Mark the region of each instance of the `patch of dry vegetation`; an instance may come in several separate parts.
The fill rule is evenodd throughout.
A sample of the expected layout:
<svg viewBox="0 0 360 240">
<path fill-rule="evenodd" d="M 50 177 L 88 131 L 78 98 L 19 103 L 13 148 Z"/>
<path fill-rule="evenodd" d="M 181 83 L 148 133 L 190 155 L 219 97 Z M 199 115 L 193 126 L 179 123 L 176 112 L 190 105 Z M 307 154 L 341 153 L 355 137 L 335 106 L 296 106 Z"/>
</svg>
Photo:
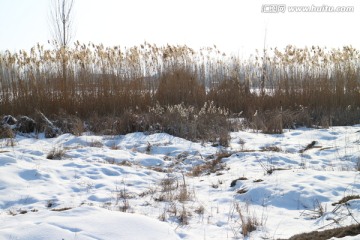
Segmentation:
<svg viewBox="0 0 360 240">
<path fill-rule="evenodd" d="M 61 160 L 65 155 L 65 150 L 62 148 L 57 147 L 53 147 L 49 152 L 46 157 L 47 159 L 52 160 Z"/>
<path fill-rule="evenodd" d="M 92 132 L 123 133 L 135 131 L 166 131 L 185 138 L 216 141 L 220 145 L 226 146 L 228 141 L 226 117 L 231 113 L 238 113 L 250 127 L 266 133 L 281 133 L 284 128 L 315 125 L 326 127 L 333 125 L 346 125 L 358 123 L 360 118 L 360 92 L 359 53 L 356 49 L 347 46 L 340 49 L 329 49 L 317 47 L 299 48 L 290 45 L 282 50 L 276 48 L 246 59 L 226 55 L 213 46 L 196 51 L 185 45 L 168 45 L 160 47 L 153 44 L 146 43 L 129 48 L 113 47 L 75 42 L 73 47 L 46 49 L 39 44 L 28 52 L 23 50 L 16 52 L 6 51 L 0 54 L 0 114 L 24 115 L 33 116 L 35 108 L 53 119 L 60 119 L 56 124 L 70 132 L 77 134 L 87 126 Z M 63 116 L 72 116 L 71 121 Z"/>
<path fill-rule="evenodd" d="M 230 224 L 230 227 L 233 232 L 235 238 L 240 238 L 242 234 L 243 238 L 249 238 L 251 232 L 255 231 L 258 227 L 263 226 L 266 224 L 266 218 L 264 215 L 260 217 L 262 218 L 257 217 L 256 213 L 255 212 L 251 212 L 250 207 L 247 203 L 243 206 L 239 206 L 241 205 L 237 202 L 236 202 L 232 204 L 229 216 L 229 220 L 233 221 L 234 222 Z"/>
<path fill-rule="evenodd" d="M 347 204 L 347 202 L 353 200 L 360 199 L 360 195 L 349 195 L 347 196 L 346 196 L 339 200 L 338 202 L 332 203 L 332 207 L 333 206 L 340 204 Z"/>
<path fill-rule="evenodd" d="M 351 225 L 349 226 L 336 228 L 322 231 L 315 231 L 308 233 L 304 233 L 293 236 L 288 240 L 311 240 L 315 239 L 320 240 L 326 240 L 334 237 L 337 238 L 342 238 L 348 236 L 355 236 L 360 235 L 360 225 L 358 224 L 354 224 L 356 225 Z"/>
<path fill-rule="evenodd" d="M 226 169 L 226 164 L 222 162 L 223 158 L 226 158 L 232 156 L 230 155 L 232 154 L 224 152 L 226 153 L 218 153 L 215 157 L 214 159 L 208 159 L 208 161 L 203 164 L 195 166 L 192 170 L 190 174 L 191 175 L 197 177 L 195 176 L 200 176 L 205 174 L 218 173 L 219 175 L 219 172 Z"/>
</svg>

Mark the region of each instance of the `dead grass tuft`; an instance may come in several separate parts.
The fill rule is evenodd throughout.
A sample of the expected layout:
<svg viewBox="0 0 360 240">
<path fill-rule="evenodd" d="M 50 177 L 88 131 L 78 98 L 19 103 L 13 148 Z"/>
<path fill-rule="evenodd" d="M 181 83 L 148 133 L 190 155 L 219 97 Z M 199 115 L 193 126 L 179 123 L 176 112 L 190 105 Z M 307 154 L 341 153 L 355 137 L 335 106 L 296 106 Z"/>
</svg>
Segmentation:
<svg viewBox="0 0 360 240">
<path fill-rule="evenodd" d="M 239 194 L 243 194 L 247 192 L 249 190 L 246 188 L 242 188 L 240 189 L 235 193 Z"/>
<path fill-rule="evenodd" d="M 45 158 L 52 160 L 60 160 L 64 157 L 66 152 L 65 151 L 65 150 L 61 148 L 53 147 L 47 155 L 47 157 Z"/>
<path fill-rule="evenodd" d="M 340 204 L 347 204 L 347 202 L 352 200 L 359 199 L 360 199 L 360 195 L 349 195 L 342 198 L 342 199 L 337 202 L 333 203 L 332 202 L 332 206 L 334 206 Z"/>
<path fill-rule="evenodd" d="M 220 153 L 213 159 L 208 160 L 206 163 L 193 167 L 193 168 L 190 174 L 191 175 L 196 177 L 204 174 L 218 173 L 219 171 L 227 169 L 226 168 L 226 164 L 222 162 L 222 159 L 225 158 L 232 156 L 230 155 L 232 154 L 228 153 L 223 152 L 225 153 Z"/>
<path fill-rule="evenodd" d="M 342 238 L 348 236 L 355 236 L 360 235 L 360 224 L 349 225 L 351 226 L 340 227 L 336 228 L 322 231 L 315 231 L 307 233 L 304 233 L 293 236 L 288 239 L 290 240 L 311 240 L 315 239 L 320 240 L 325 240 L 333 238 Z"/>
<path fill-rule="evenodd" d="M 66 211 L 72 209 L 71 207 L 64 207 L 62 208 L 57 208 L 51 209 L 51 211 L 62 212 L 62 211 Z"/>
<path fill-rule="evenodd" d="M 263 152 L 271 151 L 272 152 L 281 152 L 282 150 L 280 147 L 276 146 L 265 146 L 267 147 L 262 147 L 261 150 Z"/>
<path fill-rule="evenodd" d="M 239 203 L 235 203 L 233 207 L 235 211 L 238 215 L 241 233 L 244 237 L 249 237 L 250 233 L 256 230 L 258 226 L 264 225 L 265 223 L 265 219 L 259 220 L 255 214 L 256 213 L 250 213 L 249 207 L 247 204 L 245 207 L 241 207 Z M 235 232 L 235 236 L 237 236 L 237 232 Z M 237 231 L 237 229 L 232 230 Z"/>
</svg>

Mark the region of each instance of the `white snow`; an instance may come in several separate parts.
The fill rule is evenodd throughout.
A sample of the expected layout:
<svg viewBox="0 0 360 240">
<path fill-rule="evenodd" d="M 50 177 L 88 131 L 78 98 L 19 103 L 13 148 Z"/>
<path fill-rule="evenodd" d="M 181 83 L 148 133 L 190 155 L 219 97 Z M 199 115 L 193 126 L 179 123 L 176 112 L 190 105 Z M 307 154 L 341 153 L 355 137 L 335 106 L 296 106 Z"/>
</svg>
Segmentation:
<svg viewBox="0 0 360 240">
<path fill-rule="evenodd" d="M 331 205 L 348 195 L 360 195 L 360 165 L 360 126 L 308 129 L 286 130 L 284 134 L 266 135 L 249 130 L 231 133 L 230 148 L 213 147 L 210 143 L 192 142 L 163 133 L 148 135 L 141 133 L 134 133 L 121 136 L 96 136 L 86 132 L 81 136 L 65 134 L 53 139 L 46 139 L 42 136 L 18 136 L 12 141 L 8 139 L 0 139 L 0 239 L 192 239 L 243 239 L 240 211 L 245 220 L 249 218 L 257 222 L 257 229 L 249 234 L 248 239 L 283 239 L 299 233 L 326 229 L 353 224 L 360 220 L 360 199 L 354 199 L 339 207 Z M 222 161 L 222 169 L 197 176 L 192 174 L 197 167 L 203 169 L 219 155 L 226 153 Z M 48 154 L 55 151 L 63 152 L 60 160 L 47 159 Z M 185 180 L 187 198 L 181 200 L 180 196 Z M 300 153 L 311 141 L 316 141 L 314 147 Z M 186 216 L 186 224 L 181 224 L 182 216 Z M 164 183 L 171 180 L 167 190 Z M 358 237 L 347 237 L 346 239 L 358 239 Z"/>
<path fill-rule="evenodd" d="M 170 225 L 138 214 L 133 214 L 111 211 L 101 208 L 93 206 L 88 206 L 84 207 L 80 207 L 59 213 L 50 211 L 35 212 L 30 214 L 17 215 L 1 223 L 1 233 L 2 239 L 25 239 L 29 240 L 68 239 L 131 239 L 135 240 L 142 239 L 179 239 Z"/>
</svg>

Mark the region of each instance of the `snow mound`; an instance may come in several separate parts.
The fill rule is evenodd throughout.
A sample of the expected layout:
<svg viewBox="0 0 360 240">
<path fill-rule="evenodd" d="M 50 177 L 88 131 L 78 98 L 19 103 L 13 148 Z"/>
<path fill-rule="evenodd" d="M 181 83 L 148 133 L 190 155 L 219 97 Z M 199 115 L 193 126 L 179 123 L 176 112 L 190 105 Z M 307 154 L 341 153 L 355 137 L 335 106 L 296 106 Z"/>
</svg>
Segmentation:
<svg viewBox="0 0 360 240">
<path fill-rule="evenodd" d="M 0 221 L 0 239 L 37 240 L 60 239 L 69 239 L 90 240 L 99 239 L 108 240 L 112 239 L 143 240 L 155 240 L 166 239 L 173 240 L 180 239 L 169 224 L 142 215 L 110 211 L 102 208 L 85 206 L 60 212 L 54 211 L 33 212 L 22 215 L 18 215 L 4 221 Z"/>
</svg>

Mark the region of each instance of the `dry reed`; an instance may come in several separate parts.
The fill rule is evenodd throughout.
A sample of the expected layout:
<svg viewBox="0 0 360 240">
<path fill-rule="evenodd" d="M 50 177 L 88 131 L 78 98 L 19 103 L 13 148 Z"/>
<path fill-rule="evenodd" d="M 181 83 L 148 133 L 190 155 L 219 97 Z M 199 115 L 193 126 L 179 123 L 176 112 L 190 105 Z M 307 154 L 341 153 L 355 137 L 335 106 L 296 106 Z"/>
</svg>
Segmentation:
<svg viewBox="0 0 360 240">
<path fill-rule="evenodd" d="M 147 43 L 129 48 L 97 46 L 91 43 L 83 44 L 76 42 L 72 48 L 62 48 L 46 49 L 39 44 L 28 52 L 23 50 L 16 52 L 7 51 L 0 53 L 0 115 L 33 115 L 35 108 L 47 116 L 68 114 L 88 122 L 95 116 L 115 118 L 127 115 L 127 119 L 112 122 L 110 127 L 113 132 L 124 132 L 149 129 L 155 120 L 160 121 L 155 115 L 149 115 L 149 109 L 162 108 L 164 112 L 173 113 L 171 109 L 180 107 L 196 114 L 184 116 L 178 111 L 180 125 L 174 127 L 167 121 L 168 131 L 195 139 L 205 134 L 198 126 L 202 124 L 207 125 L 207 129 L 216 132 L 217 137 L 225 134 L 217 127 L 225 122 L 212 120 L 224 114 L 210 114 L 201 120 L 199 113 L 206 103 L 212 103 L 214 108 L 227 109 L 228 113 L 242 113 L 252 127 L 270 133 L 282 132 L 283 127 L 292 127 L 298 125 L 346 125 L 358 123 L 360 118 L 360 72 L 359 51 L 349 46 L 338 49 L 329 49 L 317 47 L 299 48 L 289 45 L 283 50 L 275 49 L 244 59 L 224 54 L 215 47 L 205 48 L 195 51 L 187 46 L 174 46 L 168 45 L 160 47 Z M 66 74 L 62 73 L 64 60 L 66 65 Z M 62 79 L 66 75 L 66 84 Z M 200 119 L 192 120 L 196 115 Z"/>
</svg>

